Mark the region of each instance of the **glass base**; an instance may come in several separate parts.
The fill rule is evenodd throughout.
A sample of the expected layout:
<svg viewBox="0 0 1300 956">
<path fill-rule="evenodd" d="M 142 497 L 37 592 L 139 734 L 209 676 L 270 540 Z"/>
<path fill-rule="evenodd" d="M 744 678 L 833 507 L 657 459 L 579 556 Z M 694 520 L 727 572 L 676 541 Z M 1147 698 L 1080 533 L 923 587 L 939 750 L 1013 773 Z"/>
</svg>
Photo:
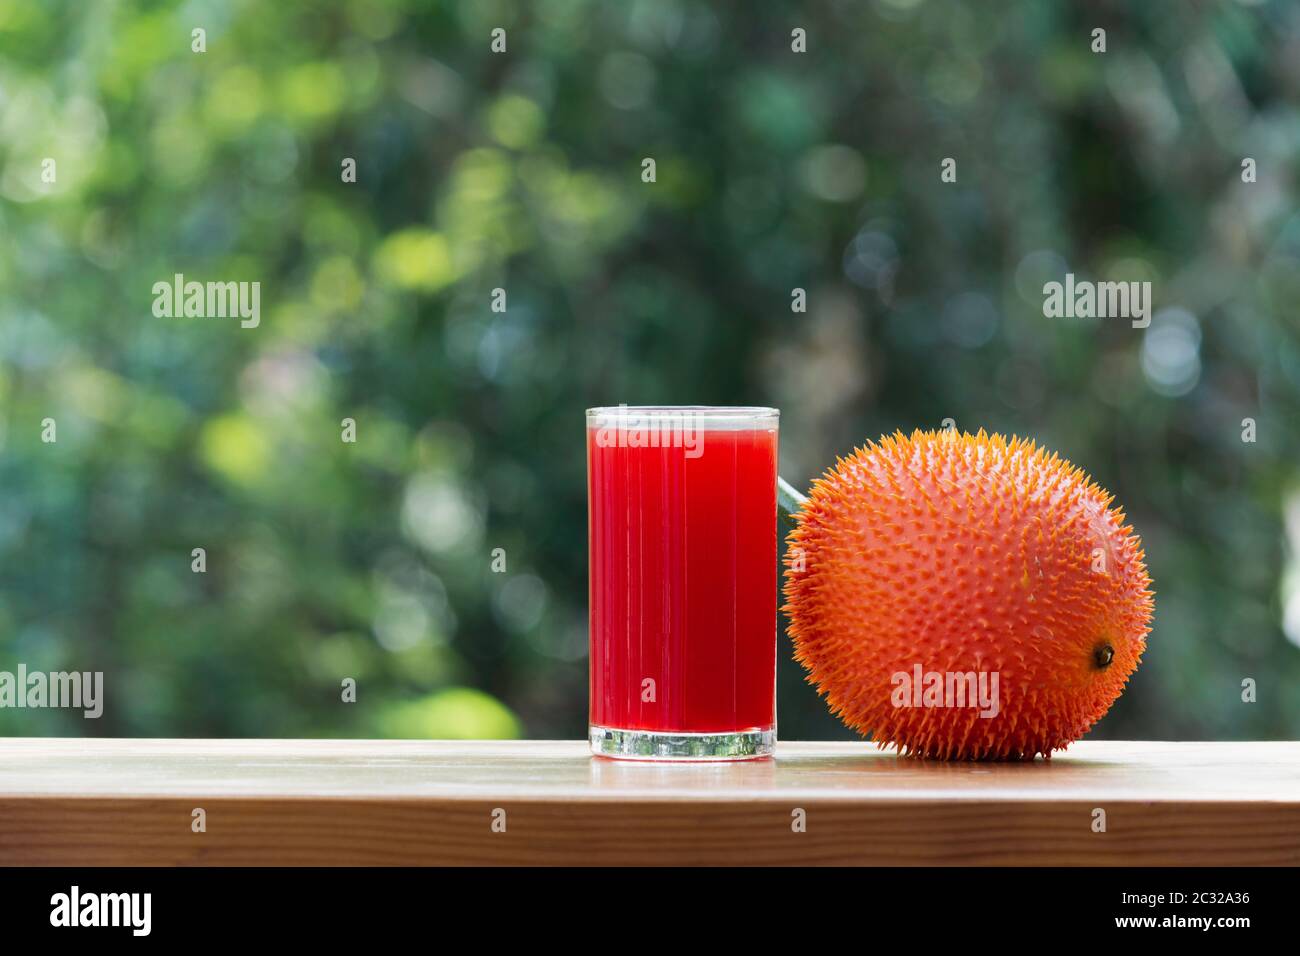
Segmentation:
<svg viewBox="0 0 1300 956">
<path fill-rule="evenodd" d="M 617 729 L 592 725 L 589 729 L 590 746 L 594 755 L 633 760 L 672 760 L 695 761 L 755 759 L 772 756 L 776 741 L 776 727 L 723 733 L 694 733 Z"/>
</svg>

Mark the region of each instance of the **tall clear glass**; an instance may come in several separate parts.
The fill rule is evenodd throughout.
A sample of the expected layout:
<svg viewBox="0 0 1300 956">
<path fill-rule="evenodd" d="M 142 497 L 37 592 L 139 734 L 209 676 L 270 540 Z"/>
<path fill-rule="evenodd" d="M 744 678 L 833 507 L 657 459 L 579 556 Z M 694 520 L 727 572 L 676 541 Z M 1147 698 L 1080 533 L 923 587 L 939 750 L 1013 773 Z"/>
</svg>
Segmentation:
<svg viewBox="0 0 1300 956">
<path fill-rule="evenodd" d="M 592 752 L 604 756 L 647 759 L 741 759 L 770 755 L 776 740 L 775 695 L 777 585 L 776 485 L 779 411 L 768 407 L 620 406 L 587 410 L 587 451 L 589 506 L 590 734 Z"/>
</svg>

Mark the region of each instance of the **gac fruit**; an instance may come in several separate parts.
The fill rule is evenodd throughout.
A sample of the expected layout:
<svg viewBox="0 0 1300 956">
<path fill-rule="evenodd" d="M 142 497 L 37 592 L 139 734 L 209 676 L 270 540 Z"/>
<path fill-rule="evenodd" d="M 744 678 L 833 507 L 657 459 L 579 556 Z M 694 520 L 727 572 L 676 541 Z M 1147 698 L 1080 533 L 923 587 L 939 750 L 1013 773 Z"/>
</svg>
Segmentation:
<svg viewBox="0 0 1300 956">
<path fill-rule="evenodd" d="M 947 759 L 1030 759 L 1063 748 L 1087 732 L 1118 698 L 1144 650 L 1154 602 L 1140 542 L 1109 495 L 1069 462 L 1019 438 L 916 430 L 909 438 L 899 433 L 858 449 L 816 481 L 788 539 L 784 606 L 798 659 L 835 714 L 853 729 L 903 753 Z"/>
</svg>

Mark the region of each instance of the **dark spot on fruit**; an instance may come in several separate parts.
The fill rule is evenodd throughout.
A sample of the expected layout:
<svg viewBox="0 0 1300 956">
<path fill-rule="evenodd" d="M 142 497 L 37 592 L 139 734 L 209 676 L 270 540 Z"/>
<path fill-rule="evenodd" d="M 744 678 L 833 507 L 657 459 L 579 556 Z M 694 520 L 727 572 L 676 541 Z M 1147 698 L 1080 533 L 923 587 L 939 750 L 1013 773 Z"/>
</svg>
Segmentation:
<svg viewBox="0 0 1300 956">
<path fill-rule="evenodd" d="M 1099 669 L 1105 669 L 1112 663 L 1114 656 L 1114 650 L 1110 643 L 1101 643 L 1094 650 L 1094 660 L 1095 666 Z"/>
</svg>

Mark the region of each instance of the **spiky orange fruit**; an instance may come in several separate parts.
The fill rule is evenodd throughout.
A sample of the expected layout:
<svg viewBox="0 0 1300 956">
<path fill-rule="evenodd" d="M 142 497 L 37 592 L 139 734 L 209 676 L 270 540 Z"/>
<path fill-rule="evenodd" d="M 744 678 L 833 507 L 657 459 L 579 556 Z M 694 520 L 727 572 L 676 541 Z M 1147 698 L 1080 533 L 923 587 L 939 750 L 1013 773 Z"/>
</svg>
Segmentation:
<svg viewBox="0 0 1300 956">
<path fill-rule="evenodd" d="M 797 657 L 835 714 L 858 731 L 902 752 L 952 759 L 1028 759 L 1066 747 L 1104 715 L 1121 692 L 1144 651 L 1154 601 L 1140 543 L 1109 495 L 1067 461 L 1019 438 L 917 430 L 909 437 L 899 433 L 857 450 L 817 480 L 789 538 L 784 596 Z"/>
</svg>

